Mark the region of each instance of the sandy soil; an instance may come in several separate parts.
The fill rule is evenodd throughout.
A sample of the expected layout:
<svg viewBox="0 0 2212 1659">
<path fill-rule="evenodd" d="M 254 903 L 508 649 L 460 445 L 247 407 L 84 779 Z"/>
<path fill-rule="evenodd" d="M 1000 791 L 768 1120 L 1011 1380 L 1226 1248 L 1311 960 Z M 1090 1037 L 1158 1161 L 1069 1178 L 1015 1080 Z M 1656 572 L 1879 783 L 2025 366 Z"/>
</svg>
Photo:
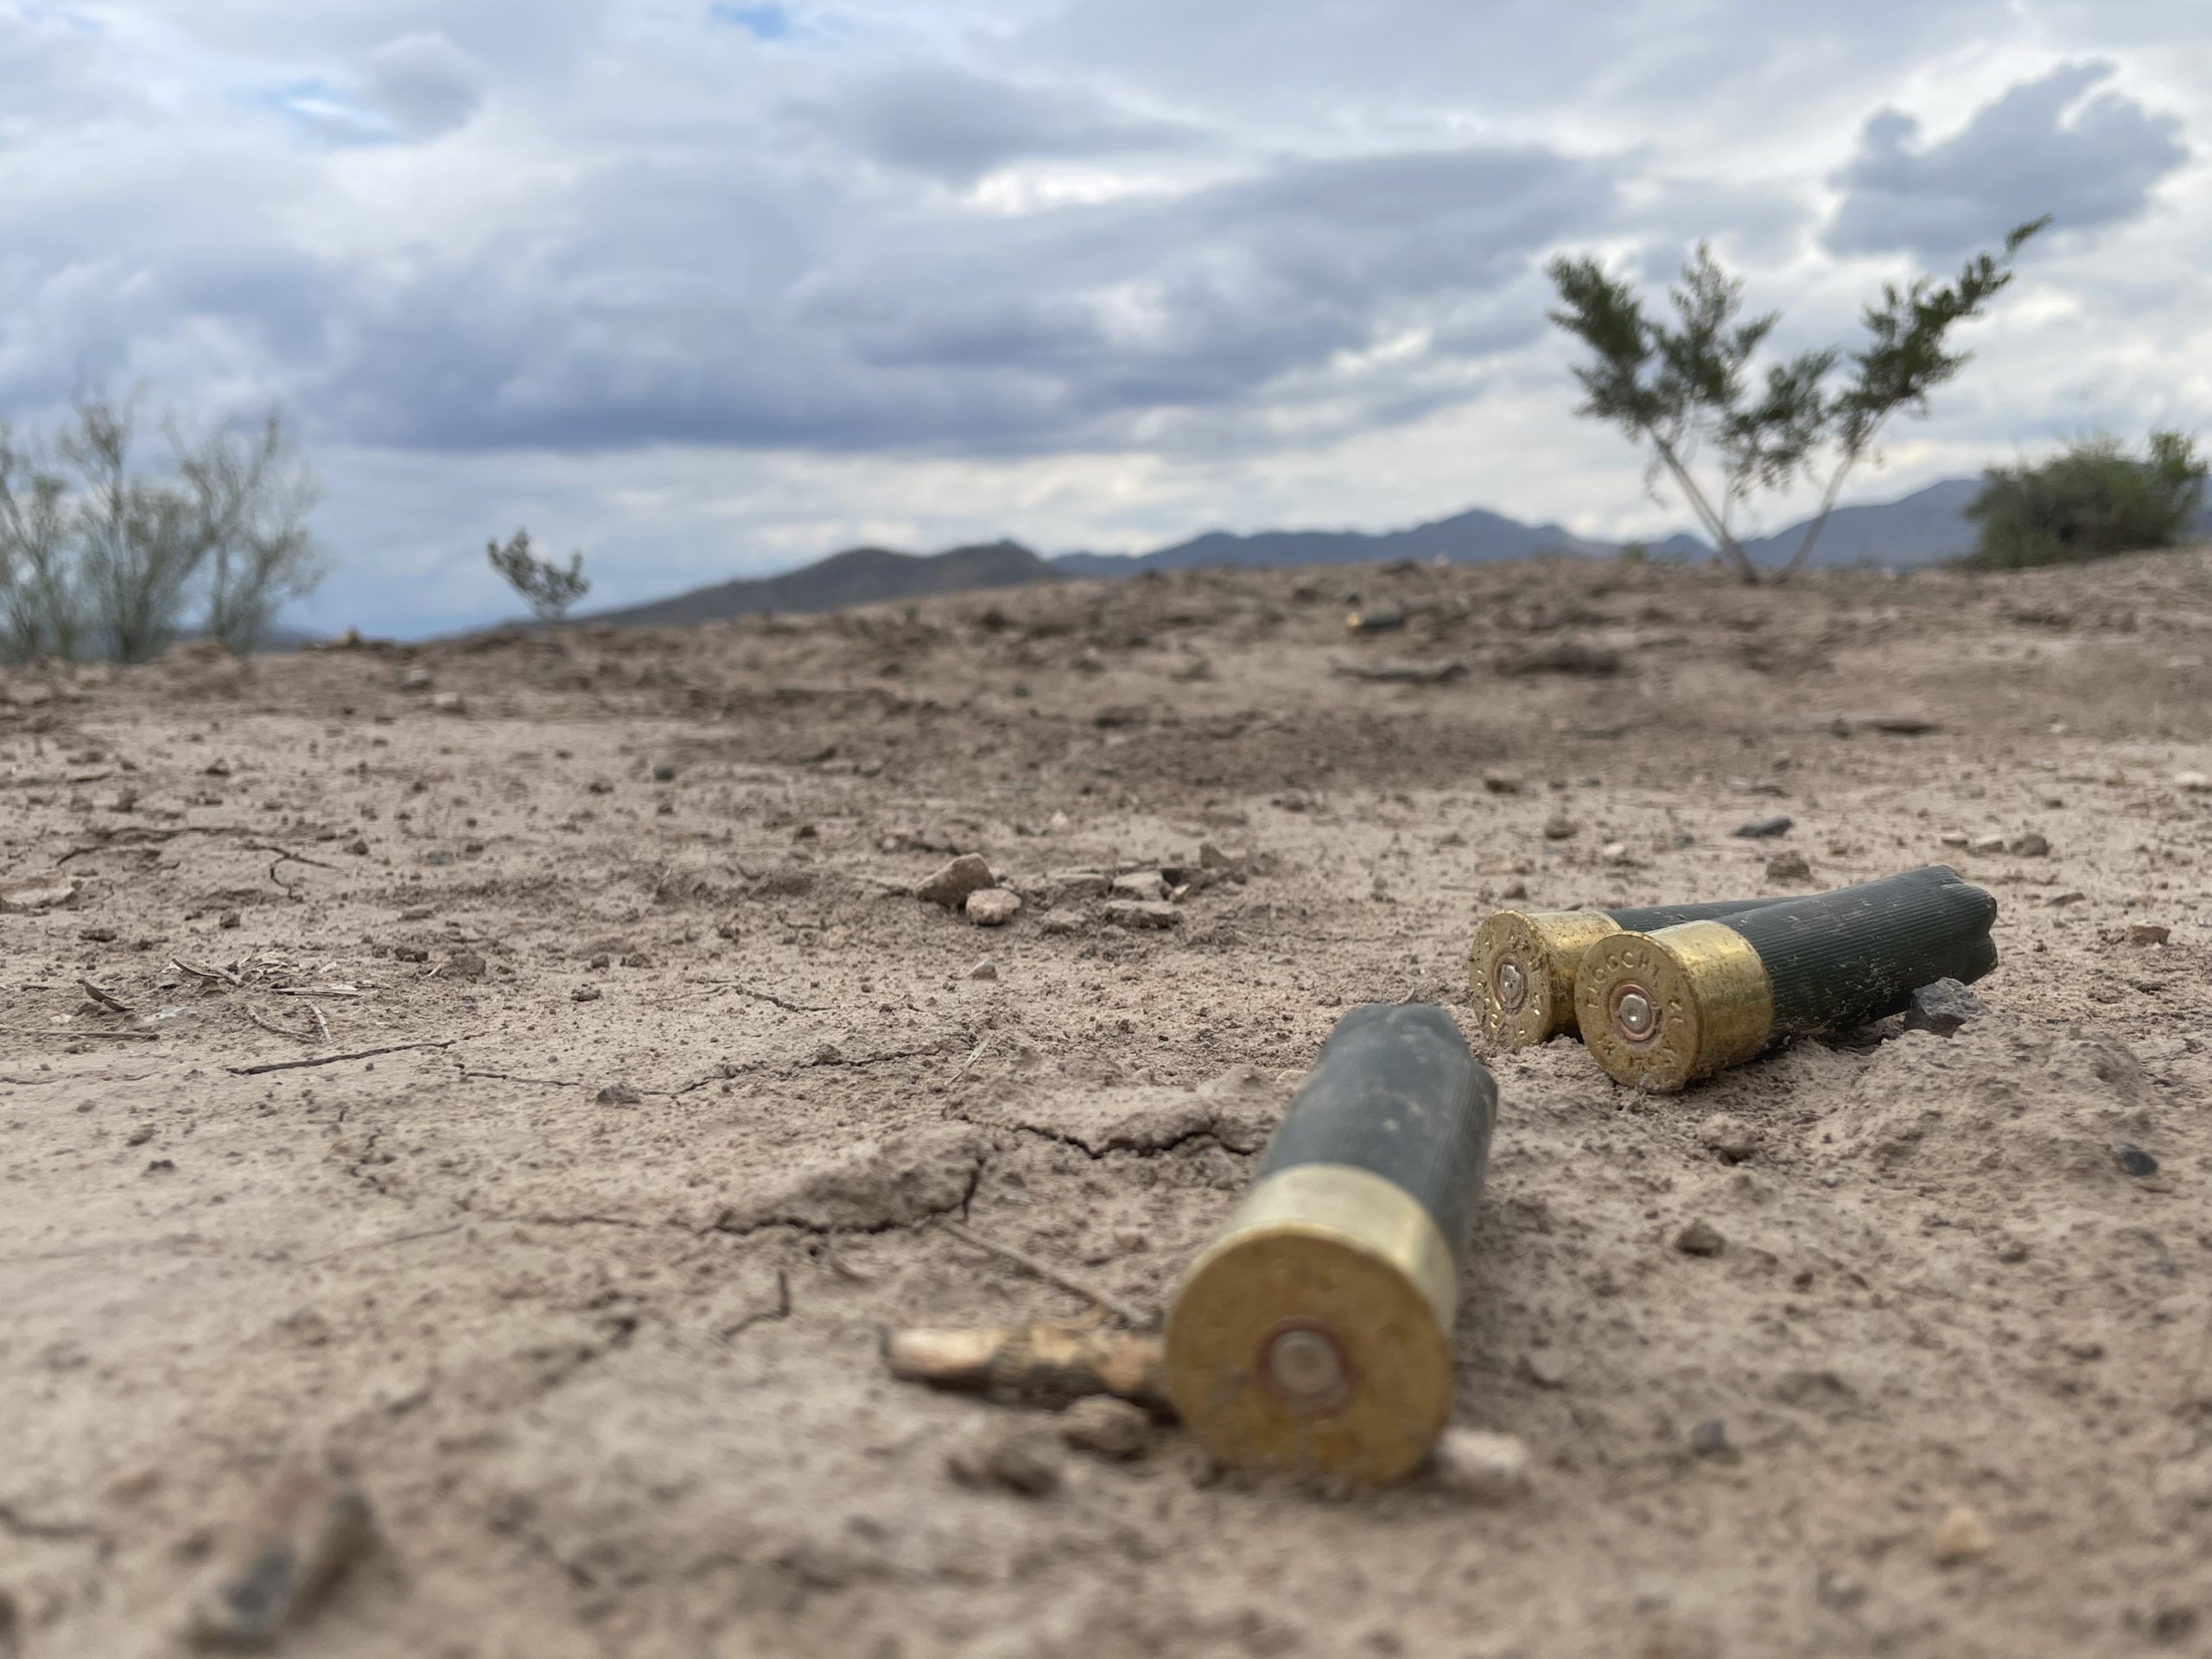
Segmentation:
<svg viewBox="0 0 2212 1659">
<path fill-rule="evenodd" d="M 187 652 L 141 671 L 12 675 L 0 692 L 0 887 L 59 874 L 82 884 L 67 904 L 0 917 L 0 1656 L 159 1655 L 288 1466 L 336 1467 L 370 1497 L 382 1537 L 288 1649 L 316 1656 L 1442 1656 L 2107 1655 L 2212 1651 L 2212 1056 L 2202 1023 L 2212 946 L 2212 556 L 2189 554 L 2013 580 L 1846 575 L 1751 593 L 1702 573 L 1567 566 L 1197 575 L 703 629 L 327 652 L 243 666 Z M 952 1236 L 950 1217 L 1154 1306 L 1234 1200 L 1271 1118 L 1346 1006 L 1416 995 L 1467 1014 L 1461 964 L 1474 922 L 1509 893 L 1560 907 L 1831 885 L 1944 859 L 2002 900 L 1988 1013 L 1950 1040 L 1891 1029 L 1797 1046 L 1674 1100 L 1618 1090 L 1569 1043 L 1497 1059 L 1505 1103 L 1461 1309 L 1458 1421 L 1524 1439 L 1536 1478 L 1522 1501 L 1483 1508 L 1434 1481 L 1356 1497 L 1210 1470 L 1178 1433 L 1126 1465 L 1070 1453 L 1058 1491 L 1037 1498 L 956 1484 L 947 1457 L 1012 1412 L 891 1382 L 877 1353 L 883 1325 L 1071 1316 L 1083 1302 Z M 1122 931 L 1065 870 L 1197 866 L 1202 842 L 1229 861 L 1159 931 Z M 975 851 L 1025 897 L 1012 925 L 988 931 L 906 891 L 955 854 Z M 1470 671 L 1434 686 L 1363 683 L 1331 665 L 1453 657 Z M 1988 1527 L 1986 1554 L 1944 1565 L 1931 1535 L 1962 1503 Z M 1409 609 L 1402 632 L 1348 638 L 1351 598 Z M 1944 833 L 2047 836 L 2047 856 L 1967 851 Z M 1730 1165 L 1707 1145 L 1716 1113 L 1749 1124 L 1757 1151 Z M 1575 671 L 1507 672 L 1561 643 L 1587 647 Z M 1781 843 L 1730 834 L 1775 810 L 1797 822 Z M 1837 720 L 1874 713 L 1937 721 L 1912 736 Z M 1696 1218 L 1726 1240 L 1717 1256 L 1672 1248 Z M 1769 880 L 1767 860 L 1794 849 L 1811 880 Z M 1716 1419 L 1729 1449 L 1694 1455 L 1692 1429 Z"/>
</svg>

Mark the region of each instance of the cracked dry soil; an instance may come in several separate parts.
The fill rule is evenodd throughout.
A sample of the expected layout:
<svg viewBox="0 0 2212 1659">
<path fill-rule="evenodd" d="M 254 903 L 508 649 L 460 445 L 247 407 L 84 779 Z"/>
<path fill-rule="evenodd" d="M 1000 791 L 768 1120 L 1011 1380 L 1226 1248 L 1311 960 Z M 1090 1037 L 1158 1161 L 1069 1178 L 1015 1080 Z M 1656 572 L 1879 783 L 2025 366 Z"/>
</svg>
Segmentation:
<svg viewBox="0 0 2212 1659">
<path fill-rule="evenodd" d="M 2206 1652 L 2212 1640 L 2212 1133 L 2206 1125 L 2212 561 L 2197 552 L 2019 578 L 1827 576 L 1775 593 L 1696 573 L 1571 565 L 1202 575 L 659 633 L 580 631 L 229 664 L 188 651 L 142 671 L 16 671 L 0 690 L 0 886 L 73 877 L 73 898 L 0 917 L 0 1653 L 15 1659 L 157 1656 L 281 1467 L 334 1463 L 372 1499 L 383 1539 L 291 1644 L 331 1659 L 735 1656 L 1938 1656 Z M 1776 844 L 1730 832 L 1777 811 L 1821 886 L 1945 859 L 2002 900 L 1987 1012 L 1951 1039 L 1891 1028 L 1796 1046 L 1674 1100 L 1618 1091 L 1570 1043 L 1495 1059 L 1505 1100 L 1460 1311 L 1459 1421 L 1524 1440 L 1535 1489 L 1497 1509 L 1456 1502 L 1432 1479 L 1354 1497 L 1208 1470 L 1174 1434 L 1138 1461 L 1071 1461 L 1057 1491 L 1034 1499 L 956 1484 L 947 1454 L 999 1408 L 892 1383 L 877 1354 L 881 1326 L 1075 1315 L 1079 1300 L 952 1236 L 947 1217 L 1154 1306 L 1230 1205 L 1292 1085 L 1345 1006 L 1414 995 L 1465 1012 L 1462 954 L 1485 910 L 1768 892 Z M 905 889 L 973 851 L 1024 896 L 1012 925 L 988 931 Z M 1166 867 L 1189 886 L 1165 928 L 1113 927 L 1096 875 Z M 1348 638 L 1351 597 L 1407 608 L 1403 632 Z M 1961 1504 L 1989 1543 L 1946 1564 L 1931 1540 Z M 1450 660 L 1465 672 L 1356 680 L 1332 666 Z"/>
</svg>

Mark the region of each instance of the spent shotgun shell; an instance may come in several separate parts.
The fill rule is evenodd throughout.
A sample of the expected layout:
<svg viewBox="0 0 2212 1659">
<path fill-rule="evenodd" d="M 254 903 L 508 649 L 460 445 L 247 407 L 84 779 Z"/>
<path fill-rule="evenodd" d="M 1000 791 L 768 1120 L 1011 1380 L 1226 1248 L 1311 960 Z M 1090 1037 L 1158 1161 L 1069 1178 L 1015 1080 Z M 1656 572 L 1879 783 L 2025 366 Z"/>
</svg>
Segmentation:
<svg viewBox="0 0 2212 1659">
<path fill-rule="evenodd" d="M 1995 946 L 1989 936 L 1997 901 L 1942 866 L 1879 882 L 1643 933 L 1625 932 L 1600 940 L 1586 952 L 1576 976 L 1575 1001 L 1579 1028 L 1593 1057 L 1616 1081 L 1654 1091 L 1667 1092 L 1753 1057 L 1784 1037 L 1852 1027 L 1904 1009 L 1914 988 L 1941 978 L 1977 980 L 1996 965 Z"/>
<path fill-rule="evenodd" d="M 1167 1389 L 1179 1414 L 1212 1458 L 1227 1465 L 1308 1469 L 1376 1483 L 1408 1474 L 1429 1452 L 1446 1422 L 1454 1389 L 1450 1346 L 1468 1217 L 1486 1165 L 1497 1110 L 1497 1085 L 1444 1009 L 1427 1005 L 1370 1005 L 1349 1011 L 1337 1025 L 1262 1156 L 1251 1184 L 1227 1224 L 1187 1271 L 1171 1306 L 1165 1334 Z"/>
<path fill-rule="evenodd" d="M 1624 909 L 1607 912 L 1494 912 L 1478 926 L 1469 959 L 1470 998 L 1491 1041 L 1503 1048 L 1537 1046 L 1577 1028 L 1574 986 L 1580 964 L 1592 945 L 1622 932 L 1647 933 L 1691 921 L 1723 919 L 1740 912 L 1796 900 L 1771 898 Z M 1949 874 L 1943 867 L 1928 867 L 1888 880 L 1937 880 Z"/>
</svg>

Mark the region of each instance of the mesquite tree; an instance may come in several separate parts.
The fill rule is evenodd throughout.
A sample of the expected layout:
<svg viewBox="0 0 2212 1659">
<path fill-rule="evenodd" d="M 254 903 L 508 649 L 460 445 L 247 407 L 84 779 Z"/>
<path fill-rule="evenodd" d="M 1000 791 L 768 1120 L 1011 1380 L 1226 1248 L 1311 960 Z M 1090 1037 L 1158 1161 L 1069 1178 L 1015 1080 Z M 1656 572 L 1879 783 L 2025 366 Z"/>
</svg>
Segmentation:
<svg viewBox="0 0 2212 1659">
<path fill-rule="evenodd" d="M 583 575 L 582 551 L 573 553 L 567 568 L 534 555 L 526 529 L 518 529 L 504 548 L 495 539 L 487 543 L 487 561 L 525 602 L 540 621 L 551 623 L 562 620 L 569 609 L 588 593 L 591 582 Z"/>
<path fill-rule="evenodd" d="M 1628 280 L 1611 277 L 1596 258 L 1556 257 L 1547 268 L 1562 304 L 1548 316 L 1589 348 L 1593 359 L 1573 371 L 1586 396 L 1578 412 L 1614 423 L 1653 453 L 1648 481 L 1671 476 L 1720 553 L 1747 582 L 1762 577 L 1732 528 L 1736 508 L 1755 491 L 1784 489 L 1801 478 L 1821 485 L 1820 506 L 1782 574 L 1797 571 L 1808 558 L 1846 479 L 1894 414 L 1925 415 L 1930 391 L 1956 377 L 1970 354 L 1946 348 L 1951 327 L 1979 315 L 2012 280 L 2011 261 L 2022 245 L 2050 222 L 2048 216 L 2016 226 L 2005 238 L 2002 255 L 1978 254 L 1951 283 L 1922 276 L 1905 288 L 1886 283 L 1880 302 L 1865 307 L 1866 344 L 1847 354 L 1852 372 L 1831 390 L 1831 378 L 1847 356 L 1842 346 L 1812 350 L 1769 365 L 1755 385 L 1752 364 L 1780 319 L 1777 313 L 1742 318 L 1742 282 L 1726 274 L 1702 244 L 1669 293 L 1676 323 L 1649 318 Z M 1693 471 L 1703 450 L 1719 461 L 1718 503 Z"/>
</svg>

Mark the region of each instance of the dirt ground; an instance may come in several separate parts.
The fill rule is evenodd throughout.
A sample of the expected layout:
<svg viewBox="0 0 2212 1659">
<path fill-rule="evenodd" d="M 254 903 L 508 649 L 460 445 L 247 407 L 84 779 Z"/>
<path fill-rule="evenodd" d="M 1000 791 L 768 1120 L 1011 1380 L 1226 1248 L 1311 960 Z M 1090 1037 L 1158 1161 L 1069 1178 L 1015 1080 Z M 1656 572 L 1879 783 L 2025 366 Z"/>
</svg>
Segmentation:
<svg viewBox="0 0 2212 1659">
<path fill-rule="evenodd" d="M 1751 592 L 1702 572 L 1570 564 L 1198 575 L 702 628 L 329 650 L 242 665 L 187 651 L 146 670 L 12 673 L 0 705 L 0 1659 L 129 1659 L 174 1651 L 188 1602 L 229 1565 L 288 1467 L 336 1469 L 372 1502 L 380 1541 L 286 1644 L 296 1655 L 523 1659 L 591 1656 L 1480 1656 L 2108 1655 L 2212 1652 L 2212 554 L 2009 578 L 1848 574 Z M 950 1219 L 1156 1307 L 1242 1188 L 1271 1120 L 1347 1006 L 1417 996 L 1469 1014 L 1462 964 L 1475 922 L 1510 896 L 1557 907 L 1809 889 L 1942 860 L 2001 899 L 1987 1012 L 1950 1039 L 1890 1027 L 1792 1046 L 1675 1099 L 1617 1090 L 1572 1042 L 1494 1058 L 1504 1101 L 1460 1308 L 1457 1421 L 1527 1443 L 1533 1490 L 1485 1507 L 1423 1478 L 1363 1496 L 1213 1470 L 1175 1430 L 1128 1463 L 1072 1453 L 1044 1497 L 958 1484 L 947 1458 L 1019 1414 L 889 1379 L 882 1328 L 1077 1315 L 1084 1302 L 954 1236 Z M 1012 925 L 986 931 L 909 889 L 968 851 L 1023 895 Z M 1124 930 L 1078 874 L 1196 871 L 1167 928 Z M 1427 685 L 1357 680 L 1333 665 L 1452 660 L 1467 671 Z M 1986 1524 L 1987 1551 L 1945 1563 L 1932 1537 L 1960 1504 Z M 1349 635 L 1349 602 L 1404 607 L 1402 631 Z M 1719 1233 L 1718 1255 L 1673 1247 L 1693 1219 Z M 1779 842 L 1731 834 L 1777 810 L 1796 822 Z"/>
</svg>

